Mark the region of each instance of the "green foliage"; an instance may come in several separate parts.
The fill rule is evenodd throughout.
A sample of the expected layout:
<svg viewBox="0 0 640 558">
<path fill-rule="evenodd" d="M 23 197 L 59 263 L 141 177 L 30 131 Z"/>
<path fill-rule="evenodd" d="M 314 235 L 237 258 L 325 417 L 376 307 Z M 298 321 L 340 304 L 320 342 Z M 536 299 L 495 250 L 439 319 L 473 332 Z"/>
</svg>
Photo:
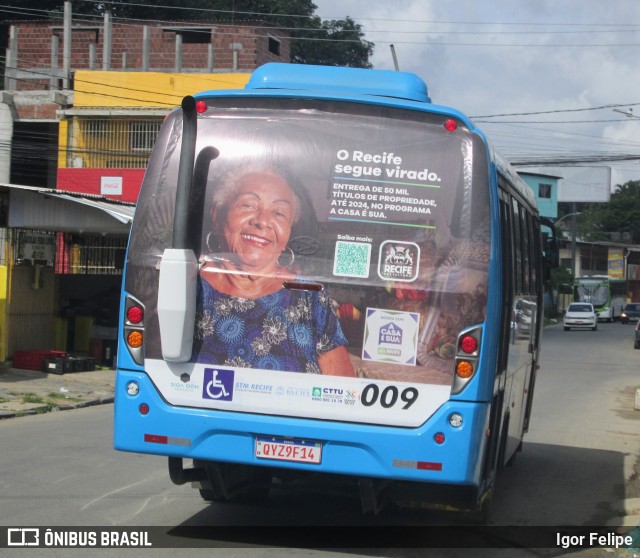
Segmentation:
<svg viewBox="0 0 640 558">
<path fill-rule="evenodd" d="M 631 233 L 631 242 L 640 244 L 640 181 L 631 181 L 617 186 L 608 203 L 590 204 L 585 207 L 579 220 L 578 233 L 584 233 L 585 238 L 592 241 L 610 239 L 607 233 L 616 232 L 626 232 Z"/>
<path fill-rule="evenodd" d="M 551 270 L 551 285 L 553 289 L 560 289 L 560 285 L 572 285 L 574 277 L 571 272 L 564 267 L 560 266 Z"/>
<path fill-rule="evenodd" d="M 262 21 L 280 28 L 291 36 L 291 62 L 299 63 L 370 68 L 369 58 L 373 52 L 374 44 L 364 40 L 361 26 L 348 17 L 342 20 L 324 21 L 314 14 L 317 6 L 309 0 L 234 0 L 232 11 L 227 0 L 200 0 L 201 6 L 214 11 L 207 12 L 205 18 L 217 21 Z"/>
<path fill-rule="evenodd" d="M 306 40 L 296 40 L 292 45 L 292 62 L 333 66 L 342 66 L 368 68 L 372 67 L 369 58 L 373 52 L 374 44 L 364 40 L 360 25 L 348 17 L 344 20 L 332 20 L 323 22 L 320 29 L 309 30 L 304 36 Z"/>
<path fill-rule="evenodd" d="M 44 399 L 43 398 L 32 393 L 25 393 L 22 398 L 24 403 L 44 403 Z"/>
<path fill-rule="evenodd" d="M 18 20 L 42 20 L 51 17 L 61 17 L 64 12 L 64 0 L 30 0 L 27 2 L 24 0 L 2 0 L 2 7 L 16 8 L 13 10 L 3 10 L 0 14 L 0 22 Z M 76 0 L 72 3 L 72 10 L 74 14 L 97 14 L 101 13 L 97 3 L 87 2 L 80 2 Z"/>
</svg>

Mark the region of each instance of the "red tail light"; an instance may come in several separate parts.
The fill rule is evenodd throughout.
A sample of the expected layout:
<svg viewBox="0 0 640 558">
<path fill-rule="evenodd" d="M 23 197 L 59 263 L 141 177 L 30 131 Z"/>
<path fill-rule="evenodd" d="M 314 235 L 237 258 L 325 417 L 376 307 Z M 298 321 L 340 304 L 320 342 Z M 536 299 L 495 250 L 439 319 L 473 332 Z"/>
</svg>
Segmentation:
<svg viewBox="0 0 640 558">
<path fill-rule="evenodd" d="M 456 394 L 460 393 L 463 389 L 471 380 L 474 376 L 479 364 L 479 359 L 482 335 L 482 329 L 479 325 L 461 331 L 458 336 L 454 368 L 454 374 L 451 393 Z"/>
<path fill-rule="evenodd" d="M 475 353 L 478 349 L 478 340 L 474 337 L 470 335 L 465 335 L 467 336 L 462 337 L 460 341 L 460 348 L 463 352 L 467 354 L 471 354 Z"/>
<path fill-rule="evenodd" d="M 142 365 L 144 361 L 144 305 L 130 295 L 126 297 L 124 317 L 124 340 L 129 353 L 137 365 Z"/>
<path fill-rule="evenodd" d="M 132 306 L 127 309 L 126 315 L 128 321 L 134 324 L 138 324 L 142 322 L 144 316 L 144 312 L 141 306 Z"/>
<path fill-rule="evenodd" d="M 452 119 L 447 119 L 444 124 L 444 127 L 448 132 L 452 132 L 456 130 L 458 126 L 456 121 Z"/>
</svg>

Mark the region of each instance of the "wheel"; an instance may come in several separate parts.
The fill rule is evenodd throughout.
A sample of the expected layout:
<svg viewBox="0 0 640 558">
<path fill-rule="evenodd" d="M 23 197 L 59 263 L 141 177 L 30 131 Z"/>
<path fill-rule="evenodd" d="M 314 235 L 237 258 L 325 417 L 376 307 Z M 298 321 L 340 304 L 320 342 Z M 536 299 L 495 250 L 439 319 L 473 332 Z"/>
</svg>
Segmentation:
<svg viewBox="0 0 640 558">
<path fill-rule="evenodd" d="M 492 491 L 488 491 L 478 504 L 476 509 L 462 514 L 462 517 L 468 524 L 473 525 L 482 526 L 488 524 L 491 513 L 493 497 Z"/>
<path fill-rule="evenodd" d="M 569 327 L 565 326 L 564 329 L 564 331 L 569 331 L 570 329 Z"/>
<path fill-rule="evenodd" d="M 634 343 L 634 349 L 640 349 L 640 341 L 636 340 Z"/>
<path fill-rule="evenodd" d="M 597 328 L 597 323 L 596 325 L 592 327 L 592 331 L 597 331 L 598 327 Z"/>
<path fill-rule="evenodd" d="M 199 491 L 203 501 L 223 503 L 235 500 L 245 503 L 254 503 L 264 501 L 268 496 L 272 485 L 273 475 L 269 468 L 235 464 L 194 460 L 194 465 L 204 467 L 207 473 L 207 479 L 200 482 Z"/>
</svg>

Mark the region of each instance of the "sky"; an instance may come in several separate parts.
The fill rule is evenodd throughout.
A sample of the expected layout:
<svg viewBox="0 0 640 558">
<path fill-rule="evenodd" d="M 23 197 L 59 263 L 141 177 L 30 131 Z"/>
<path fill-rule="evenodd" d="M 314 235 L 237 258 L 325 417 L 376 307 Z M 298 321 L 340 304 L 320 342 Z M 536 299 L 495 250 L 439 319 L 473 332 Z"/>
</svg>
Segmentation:
<svg viewBox="0 0 640 558">
<path fill-rule="evenodd" d="M 342 19 L 348 15 L 361 25 L 366 39 L 376 44 L 371 61 L 376 69 L 395 69 L 391 46 L 395 49 L 400 70 L 418 74 L 427 84 L 432 103 L 454 107 L 469 116 L 487 135 L 498 151 L 511 161 L 538 161 L 550 158 L 579 159 L 583 170 L 602 165 L 611 167 L 611 174 L 594 168 L 594 175 L 611 176 L 611 187 L 633 180 L 640 180 L 640 160 L 621 162 L 601 162 L 604 155 L 640 155 L 640 0 L 393 0 L 314 0 L 317 15 L 325 19 Z M 585 162 L 584 158 L 598 158 L 597 162 Z M 562 176 L 562 167 L 553 167 Z"/>
</svg>

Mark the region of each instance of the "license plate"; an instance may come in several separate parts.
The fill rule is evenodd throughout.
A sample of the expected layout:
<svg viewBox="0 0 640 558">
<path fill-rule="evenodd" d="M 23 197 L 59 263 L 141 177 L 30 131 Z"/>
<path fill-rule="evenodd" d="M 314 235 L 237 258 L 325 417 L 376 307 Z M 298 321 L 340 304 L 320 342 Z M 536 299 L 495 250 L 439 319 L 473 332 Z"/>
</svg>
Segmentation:
<svg viewBox="0 0 640 558">
<path fill-rule="evenodd" d="M 321 463 L 322 451 L 322 442 L 298 439 L 294 439 L 271 437 L 256 437 L 255 454 L 256 458 L 285 461 L 317 464 Z"/>
</svg>

